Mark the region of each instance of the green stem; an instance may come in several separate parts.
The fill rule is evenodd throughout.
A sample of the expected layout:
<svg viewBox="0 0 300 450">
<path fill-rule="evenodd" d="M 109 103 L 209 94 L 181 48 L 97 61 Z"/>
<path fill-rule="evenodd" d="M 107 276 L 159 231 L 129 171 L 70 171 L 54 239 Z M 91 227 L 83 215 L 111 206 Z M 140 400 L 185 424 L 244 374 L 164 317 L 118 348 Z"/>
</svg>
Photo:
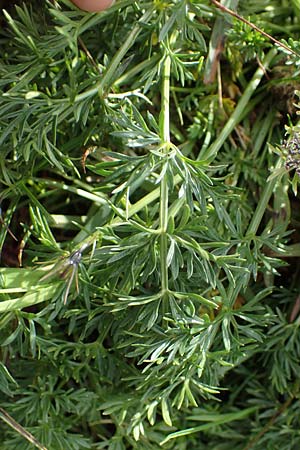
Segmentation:
<svg viewBox="0 0 300 450">
<path fill-rule="evenodd" d="M 86 91 L 79 94 L 75 97 L 75 102 L 79 102 L 97 93 L 101 96 L 103 96 L 103 94 L 113 82 L 119 65 L 128 51 L 132 46 L 135 42 L 137 37 L 142 29 L 142 24 L 146 23 L 151 17 L 155 9 L 151 8 L 146 11 L 134 27 L 127 37 L 124 43 L 118 50 L 111 61 L 110 64 L 98 83 L 92 88 Z"/>
<path fill-rule="evenodd" d="M 170 109 L 169 105 L 170 97 L 170 77 L 171 59 L 169 55 L 167 55 L 164 62 L 163 75 L 161 106 L 160 121 L 161 138 L 164 144 L 170 144 Z M 168 153 L 169 149 L 168 147 L 165 152 Z"/>
<path fill-rule="evenodd" d="M 167 174 L 165 174 L 161 180 L 160 191 L 160 230 L 161 234 L 160 241 L 160 251 L 161 273 L 161 287 L 163 295 L 163 299 L 166 298 L 168 291 L 168 269 L 167 265 L 168 243 L 167 231 L 168 223 L 168 191 Z M 169 109 L 170 93 L 170 78 L 171 60 L 168 54 L 164 62 L 162 86 L 161 101 L 160 128 L 161 132 L 161 138 L 164 151 L 164 156 L 166 159 L 165 164 L 168 164 L 167 158 L 170 146 L 170 113 Z"/>
<path fill-rule="evenodd" d="M 233 113 L 222 130 L 216 141 L 206 150 L 200 154 L 199 159 L 208 159 L 216 156 L 216 155 L 237 124 L 239 123 L 241 119 L 244 115 L 244 111 L 247 106 L 250 99 L 254 92 L 258 86 L 267 68 L 277 52 L 276 48 L 272 48 L 267 54 L 256 71 L 252 79 L 248 85 L 244 93 L 240 99 Z"/>
<path fill-rule="evenodd" d="M 267 181 L 264 189 L 261 195 L 257 206 L 249 226 L 247 231 L 247 235 L 254 235 L 256 234 L 262 219 L 265 213 L 267 206 L 272 195 L 274 191 L 275 186 L 278 181 L 277 177 Z M 282 166 L 282 160 L 283 159 L 279 158 L 274 168 L 275 171 Z"/>
<path fill-rule="evenodd" d="M 157 64 L 160 59 L 160 54 L 156 54 L 136 65 L 123 74 L 114 82 L 114 86 L 121 86 L 128 83 L 138 74 L 142 72 L 147 69 L 149 70 L 156 64 Z"/>
</svg>

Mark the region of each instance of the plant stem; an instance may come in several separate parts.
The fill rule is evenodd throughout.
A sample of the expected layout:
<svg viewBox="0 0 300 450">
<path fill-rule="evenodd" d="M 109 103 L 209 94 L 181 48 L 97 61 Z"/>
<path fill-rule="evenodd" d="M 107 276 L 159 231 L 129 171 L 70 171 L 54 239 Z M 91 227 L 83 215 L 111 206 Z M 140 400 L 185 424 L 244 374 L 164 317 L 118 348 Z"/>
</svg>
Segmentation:
<svg viewBox="0 0 300 450">
<path fill-rule="evenodd" d="M 244 93 L 240 99 L 233 113 L 222 130 L 216 141 L 206 150 L 199 155 L 199 159 L 208 159 L 214 157 L 218 152 L 234 128 L 240 121 L 244 114 L 244 111 L 247 106 L 250 99 L 254 92 L 258 86 L 267 68 L 277 52 L 276 48 L 272 48 L 267 54 L 263 60 L 261 64 L 256 71 L 252 79 L 248 85 Z"/>
<path fill-rule="evenodd" d="M 41 450 L 47 450 L 33 435 L 26 430 L 18 423 L 2 408 L 0 408 L 0 418 L 12 428 L 15 430 L 23 437 L 31 443 L 36 447 Z"/>
<path fill-rule="evenodd" d="M 160 252 L 161 274 L 161 286 L 163 297 L 163 304 L 168 292 L 168 269 L 167 264 L 168 242 L 167 232 L 168 222 L 168 193 L 167 170 L 161 181 L 160 190 L 160 230 L 161 234 L 160 241 Z M 161 107 L 160 122 L 161 138 L 164 151 L 165 164 L 168 164 L 168 154 L 170 146 L 170 113 L 169 109 L 170 91 L 170 78 L 171 60 L 168 54 L 164 62 L 161 99 Z"/>
<path fill-rule="evenodd" d="M 275 186 L 278 181 L 277 177 L 267 181 L 264 189 L 261 194 L 260 199 L 257 206 L 249 226 L 247 231 L 247 235 L 255 235 L 261 222 L 262 218 L 265 213 L 269 201 L 274 191 Z M 283 159 L 279 158 L 273 170 L 275 170 L 281 167 Z"/>
<path fill-rule="evenodd" d="M 287 399 L 282 405 L 274 414 L 267 423 L 261 430 L 246 446 L 243 450 L 249 450 L 253 448 L 259 442 L 260 438 L 264 436 L 266 434 L 276 421 L 276 419 L 286 411 L 293 401 L 294 400 L 299 389 L 299 384 L 297 381 L 296 386 L 295 393 L 294 393 L 289 397 Z"/>
<path fill-rule="evenodd" d="M 124 43 L 118 50 L 112 59 L 107 69 L 103 75 L 98 83 L 92 88 L 79 94 L 75 98 L 75 102 L 81 101 L 97 93 L 97 91 L 101 98 L 103 95 L 112 84 L 115 79 L 115 75 L 117 72 L 118 67 L 124 57 L 128 51 L 135 42 L 137 37 L 142 29 L 141 25 L 147 22 L 151 17 L 153 13 L 153 8 L 146 11 L 134 27 L 127 37 Z"/>
<path fill-rule="evenodd" d="M 287 51 L 299 57 L 300 55 L 292 49 L 283 43 L 279 41 L 272 36 L 261 29 L 251 22 L 247 20 L 234 11 L 222 4 L 216 0 L 211 0 L 211 1 L 215 6 L 239 20 L 246 24 L 253 29 L 267 38 L 280 47 L 284 48 Z"/>
</svg>

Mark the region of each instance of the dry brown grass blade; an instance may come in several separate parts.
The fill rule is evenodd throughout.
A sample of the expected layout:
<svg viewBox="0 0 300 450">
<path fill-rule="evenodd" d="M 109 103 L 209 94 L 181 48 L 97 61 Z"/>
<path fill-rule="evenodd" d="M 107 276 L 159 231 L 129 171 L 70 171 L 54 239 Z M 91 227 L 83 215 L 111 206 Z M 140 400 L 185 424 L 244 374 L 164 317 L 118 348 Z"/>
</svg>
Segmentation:
<svg viewBox="0 0 300 450">
<path fill-rule="evenodd" d="M 47 450 L 47 448 L 40 443 L 33 435 L 26 430 L 18 423 L 2 408 L 0 408 L 0 419 L 1 419 L 17 432 L 31 443 L 41 450 Z"/>
</svg>

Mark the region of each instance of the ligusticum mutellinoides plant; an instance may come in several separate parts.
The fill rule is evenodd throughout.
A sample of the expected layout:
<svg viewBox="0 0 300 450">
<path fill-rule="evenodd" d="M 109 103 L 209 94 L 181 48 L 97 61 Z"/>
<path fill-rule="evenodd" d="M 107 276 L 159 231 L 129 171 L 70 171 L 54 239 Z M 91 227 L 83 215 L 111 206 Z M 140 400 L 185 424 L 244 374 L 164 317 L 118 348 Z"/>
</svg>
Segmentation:
<svg viewBox="0 0 300 450">
<path fill-rule="evenodd" d="M 297 168 L 286 161 L 288 144 L 283 144 L 286 126 L 288 142 L 298 142 L 294 92 L 299 84 L 297 68 L 299 9 L 295 2 L 228 1 L 226 6 L 280 39 L 290 38 L 283 49 L 208 0 L 148 1 L 121 0 L 103 14 L 85 14 L 66 0 L 41 2 L 33 1 L 8 7 L 1 16 L 0 105 L 0 170 L 2 217 L 0 240 L 2 251 L 0 318 L 1 359 L 0 364 L 0 430 L 3 449 L 102 449 L 117 450 L 198 449 L 296 449 L 299 442 L 299 360 L 300 356 L 298 258 L 299 204 L 295 195 L 298 179 Z"/>
</svg>

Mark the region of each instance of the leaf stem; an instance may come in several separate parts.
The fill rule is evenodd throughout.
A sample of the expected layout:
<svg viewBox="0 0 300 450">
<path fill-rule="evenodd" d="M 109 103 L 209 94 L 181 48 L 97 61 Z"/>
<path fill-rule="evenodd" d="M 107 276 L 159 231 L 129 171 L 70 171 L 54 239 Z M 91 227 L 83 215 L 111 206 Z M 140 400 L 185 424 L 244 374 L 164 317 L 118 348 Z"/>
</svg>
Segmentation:
<svg viewBox="0 0 300 450">
<path fill-rule="evenodd" d="M 168 269 L 167 265 L 168 243 L 167 233 L 168 221 L 168 199 L 169 195 L 168 191 L 167 172 L 166 171 L 161 181 L 160 190 L 160 229 L 161 233 L 160 242 L 160 252 L 161 274 L 161 287 L 163 295 L 163 299 L 166 298 L 166 294 L 168 293 Z M 169 109 L 170 93 L 170 79 L 171 59 L 169 55 L 167 55 L 164 61 L 161 100 L 161 107 L 160 122 L 161 138 L 164 151 L 165 164 L 168 164 L 168 154 L 170 146 L 170 113 Z"/>
<path fill-rule="evenodd" d="M 124 57 L 128 51 L 133 45 L 142 28 L 142 24 L 146 23 L 151 17 L 154 9 L 150 7 L 143 15 L 133 28 L 127 37 L 124 43 L 118 50 L 112 59 L 106 71 L 102 76 L 100 80 L 95 86 L 90 89 L 79 94 L 75 98 L 75 102 L 78 102 L 97 93 L 97 91 L 102 98 L 103 95 L 113 83 L 119 65 Z"/>
</svg>

